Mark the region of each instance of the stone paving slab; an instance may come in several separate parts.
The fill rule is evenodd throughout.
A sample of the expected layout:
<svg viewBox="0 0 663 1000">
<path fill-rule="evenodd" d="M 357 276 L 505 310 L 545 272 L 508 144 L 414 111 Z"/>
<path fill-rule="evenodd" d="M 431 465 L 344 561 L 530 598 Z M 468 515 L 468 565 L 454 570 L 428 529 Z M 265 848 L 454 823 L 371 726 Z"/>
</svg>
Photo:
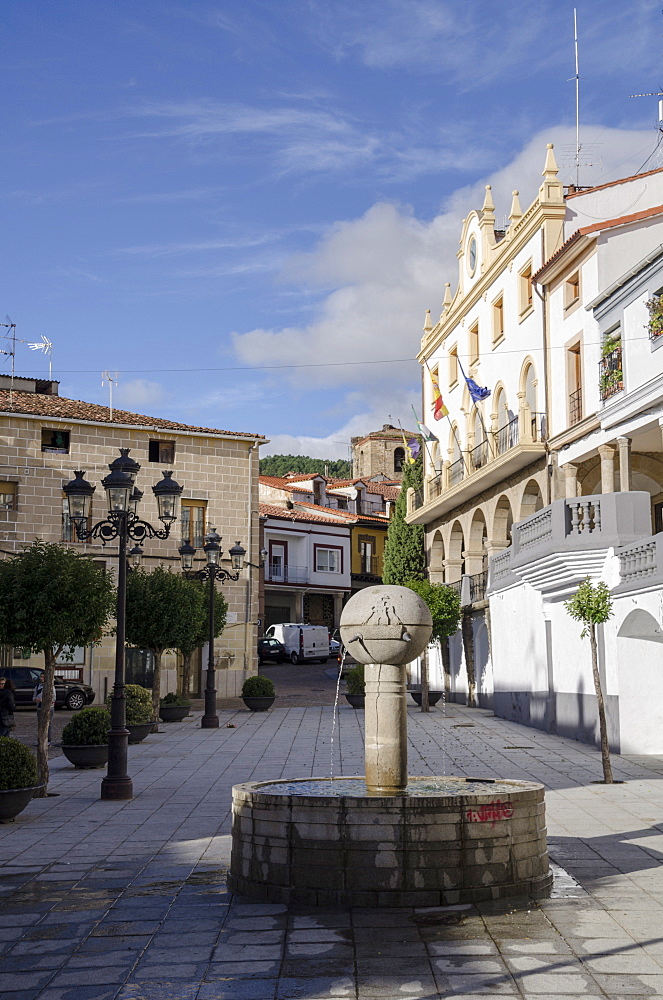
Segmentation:
<svg viewBox="0 0 663 1000">
<path fill-rule="evenodd" d="M 491 713 L 455 705 L 426 714 L 409 709 L 409 772 L 414 775 L 452 774 L 540 781 L 545 784 L 549 842 L 556 878 L 552 898 L 535 902 L 523 899 L 441 908 L 341 911 L 258 903 L 229 894 L 225 884 L 230 848 L 230 788 L 243 781 L 330 775 L 362 773 L 363 714 L 342 705 L 331 747 L 332 707 L 278 707 L 265 714 L 232 709 L 222 712 L 220 730 L 199 730 L 199 713 L 129 749 L 136 796 L 129 804 L 99 801 L 100 771 L 74 771 L 61 756 L 51 760 L 53 798 L 34 800 L 14 824 L 0 825 L 0 988 L 9 1000 L 330 1000 L 476 998 L 490 995 L 530 999 L 663 996 L 663 758 L 614 757 L 613 768 L 622 785 L 595 784 L 601 777 L 600 755 L 594 748 L 494 718 Z"/>
</svg>

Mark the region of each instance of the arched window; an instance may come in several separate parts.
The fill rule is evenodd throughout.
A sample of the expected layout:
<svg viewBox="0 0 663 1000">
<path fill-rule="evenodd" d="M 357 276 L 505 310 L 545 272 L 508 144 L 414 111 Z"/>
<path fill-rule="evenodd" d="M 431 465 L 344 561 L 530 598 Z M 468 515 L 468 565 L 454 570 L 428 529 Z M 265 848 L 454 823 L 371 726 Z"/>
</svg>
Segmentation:
<svg viewBox="0 0 663 1000">
<path fill-rule="evenodd" d="M 399 447 L 394 450 L 394 472 L 402 472 L 405 460 L 405 452 L 403 448 Z"/>
</svg>

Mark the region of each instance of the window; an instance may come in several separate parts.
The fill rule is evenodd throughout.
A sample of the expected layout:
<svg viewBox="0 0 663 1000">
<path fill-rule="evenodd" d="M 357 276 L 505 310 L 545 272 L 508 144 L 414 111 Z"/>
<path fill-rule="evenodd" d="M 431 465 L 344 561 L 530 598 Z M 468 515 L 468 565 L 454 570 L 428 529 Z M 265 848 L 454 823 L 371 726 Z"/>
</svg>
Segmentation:
<svg viewBox="0 0 663 1000">
<path fill-rule="evenodd" d="M 15 510 L 16 506 L 17 484 L 10 482 L 4 482 L 0 481 L 0 510 Z"/>
<path fill-rule="evenodd" d="M 338 548 L 325 548 L 315 545 L 315 568 L 317 572 L 342 573 L 342 549 Z"/>
<path fill-rule="evenodd" d="M 568 308 L 574 305 L 579 301 L 580 293 L 580 276 L 578 271 L 577 271 L 565 281 L 565 308 Z"/>
<path fill-rule="evenodd" d="M 369 535 L 359 535 L 358 544 L 361 561 L 361 572 L 365 574 L 377 574 L 376 543 L 376 537 Z"/>
<path fill-rule="evenodd" d="M 569 424 L 574 425 L 582 419 L 583 405 L 582 390 L 581 346 L 578 342 L 567 349 L 567 382 L 569 389 Z"/>
<path fill-rule="evenodd" d="M 339 496 L 337 502 L 337 508 L 343 510 L 348 510 L 348 498 L 345 496 Z"/>
<path fill-rule="evenodd" d="M 169 464 L 174 463 L 175 451 L 175 441 L 149 440 L 148 461 L 156 463 Z"/>
<path fill-rule="evenodd" d="M 458 383 L 458 374 L 459 370 L 458 361 L 458 355 L 457 344 L 453 347 L 449 349 L 449 386 L 452 387 Z"/>
<path fill-rule="evenodd" d="M 394 472 L 402 472 L 405 460 L 405 450 L 401 447 L 397 447 L 394 452 Z"/>
<path fill-rule="evenodd" d="M 504 305 L 503 296 L 501 296 L 493 302 L 492 312 L 493 314 L 493 344 L 495 345 L 503 339 L 504 335 Z"/>
<path fill-rule="evenodd" d="M 476 363 L 479 359 L 479 327 L 477 322 L 469 330 L 468 338 L 469 356 L 469 360 L 470 364 Z"/>
<path fill-rule="evenodd" d="M 531 261 L 519 274 L 519 313 L 521 317 L 532 307 L 533 303 L 532 270 Z"/>
<path fill-rule="evenodd" d="M 204 543 L 206 528 L 206 514 L 207 500 L 182 499 L 181 504 L 181 517 L 182 543 L 188 539 L 194 548 L 200 548 Z"/>
<path fill-rule="evenodd" d="M 70 436 L 69 431 L 58 430 L 42 428 L 41 433 L 41 452 L 68 454 L 69 452 Z"/>
</svg>

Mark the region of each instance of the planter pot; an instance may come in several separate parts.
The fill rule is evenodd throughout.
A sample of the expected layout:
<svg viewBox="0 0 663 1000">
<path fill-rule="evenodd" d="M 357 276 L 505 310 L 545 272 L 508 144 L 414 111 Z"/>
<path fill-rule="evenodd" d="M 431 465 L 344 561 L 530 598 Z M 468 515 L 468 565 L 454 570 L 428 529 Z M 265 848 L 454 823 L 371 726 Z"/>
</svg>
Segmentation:
<svg viewBox="0 0 663 1000">
<path fill-rule="evenodd" d="M 365 705 L 365 694 L 353 694 L 345 693 L 345 697 L 348 702 L 352 707 L 354 709 L 364 709 Z"/>
<path fill-rule="evenodd" d="M 161 705 L 159 711 L 160 718 L 164 723 L 171 722 L 180 722 L 190 713 L 190 706 Z"/>
<path fill-rule="evenodd" d="M 26 788 L 5 790 L 0 790 L 0 823 L 11 822 L 26 807 L 37 791 L 43 785 L 37 785 Z"/>
<path fill-rule="evenodd" d="M 62 745 L 63 752 L 67 759 L 77 768 L 95 768 L 104 767 L 108 761 L 108 743 L 99 745 L 84 745 L 80 746 L 72 745 Z"/>
<path fill-rule="evenodd" d="M 244 697 L 242 698 L 247 708 L 253 711 L 267 711 L 273 704 L 275 700 L 275 696 L 269 697 Z"/>
<path fill-rule="evenodd" d="M 154 723 L 148 722 L 149 723 L 127 725 L 126 727 L 129 732 L 129 744 L 136 744 L 141 742 L 156 729 Z"/>
<path fill-rule="evenodd" d="M 429 691 L 429 705 L 432 706 L 438 702 L 442 696 L 442 692 L 436 691 Z M 410 691 L 411 696 L 417 705 L 421 706 L 422 702 L 422 695 L 420 691 Z"/>
</svg>

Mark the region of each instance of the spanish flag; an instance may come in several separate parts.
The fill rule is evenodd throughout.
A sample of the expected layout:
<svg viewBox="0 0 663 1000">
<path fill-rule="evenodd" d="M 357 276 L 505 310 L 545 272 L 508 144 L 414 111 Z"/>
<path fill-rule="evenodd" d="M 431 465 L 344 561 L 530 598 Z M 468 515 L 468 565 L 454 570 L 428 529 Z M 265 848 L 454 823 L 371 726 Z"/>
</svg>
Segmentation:
<svg viewBox="0 0 663 1000">
<path fill-rule="evenodd" d="M 448 415 L 449 412 L 443 401 L 436 375 L 429 369 L 429 373 L 431 378 L 433 389 L 433 415 L 435 420 L 439 420 Z"/>
</svg>

